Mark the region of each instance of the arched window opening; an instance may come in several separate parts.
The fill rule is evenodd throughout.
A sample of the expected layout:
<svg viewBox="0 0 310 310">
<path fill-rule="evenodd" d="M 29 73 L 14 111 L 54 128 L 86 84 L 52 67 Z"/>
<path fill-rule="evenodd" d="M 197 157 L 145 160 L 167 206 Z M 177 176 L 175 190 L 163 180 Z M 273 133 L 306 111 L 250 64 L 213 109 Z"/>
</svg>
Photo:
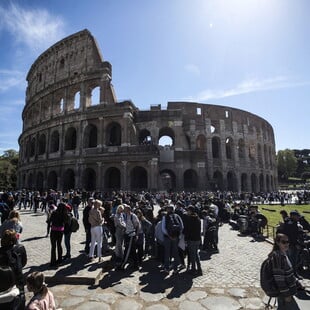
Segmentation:
<svg viewBox="0 0 310 310">
<path fill-rule="evenodd" d="M 112 167 L 108 169 L 105 174 L 105 187 L 106 189 L 110 189 L 117 190 L 121 188 L 121 175 L 120 170 L 114 167 Z"/>
<path fill-rule="evenodd" d="M 42 172 L 39 172 L 37 175 L 36 185 L 36 189 L 39 191 L 42 191 L 43 189 L 43 187 L 44 177 Z"/>
<path fill-rule="evenodd" d="M 239 139 L 238 146 L 238 151 L 239 159 L 245 159 L 245 143 L 243 139 Z"/>
<path fill-rule="evenodd" d="M 31 172 L 28 176 L 28 183 L 27 181 L 28 185 L 27 187 L 30 189 L 33 189 L 34 182 L 33 184 L 34 180 L 33 179 L 33 175 Z"/>
<path fill-rule="evenodd" d="M 221 190 L 225 189 L 223 187 L 223 176 L 221 172 L 220 171 L 216 171 L 213 175 L 213 180 L 214 186 L 213 190 Z"/>
<path fill-rule="evenodd" d="M 64 182 L 63 186 L 65 191 L 71 190 L 75 188 L 75 175 L 73 170 L 71 169 L 67 169 L 64 174 Z"/>
<path fill-rule="evenodd" d="M 247 174 L 243 173 L 241 176 L 241 191 L 245 192 L 248 191 L 248 185 Z"/>
<path fill-rule="evenodd" d="M 260 192 L 264 192 L 264 178 L 263 174 L 260 174 L 259 178 L 259 182 Z"/>
<path fill-rule="evenodd" d="M 64 100 L 62 97 L 59 103 L 59 109 L 60 113 L 63 113 L 64 111 Z"/>
<path fill-rule="evenodd" d="M 77 92 L 74 97 L 74 109 L 76 110 L 80 108 L 80 92 Z"/>
<path fill-rule="evenodd" d="M 184 179 L 184 189 L 186 190 L 193 191 L 197 190 L 198 184 L 198 176 L 195 170 L 191 169 L 184 171 L 183 181 Z"/>
<path fill-rule="evenodd" d="M 213 137 L 212 140 L 212 152 L 213 158 L 217 159 L 220 158 L 220 139 L 217 137 Z"/>
<path fill-rule="evenodd" d="M 76 147 L 76 140 L 77 138 L 76 133 L 76 129 L 72 127 L 71 127 L 66 131 L 65 140 L 65 150 L 74 150 Z"/>
<path fill-rule="evenodd" d="M 50 148 L 50 152 L 52 153 L 60 151 L 59 150 L 59 133 L 58 131 L 54 131 L 51 136 Z"/>
<path fill-rule="evenodd" d="M 98 86 L 99 87 L 94 87 L 96 88 L 92 89 L 91 96 L 91 105 L 98 105 L 100 102 L 100 87 Z"/>
<path fill-rule="evenodd" d="M 52 172 L 49 172 L 47 180 L 47 186 L 48 188 L 56 190 L 58 188 L 57 185 L 57 175 L 55 171 L 50 171 Z"/>
<path fill-rule="evenodd" d="M 134 190 L 146 190 L 148 187 L 148 177 L 146 169 L 142 167 L 136 166 L 138 167 L 133 168 L 130 175 L 131 185 L 131 189 Z"/>
<path fill-rule="evenodd" d="M 176 189 L 176 177 L 173 171 L 167 169 L 160 172 L 160 177 L 161 183 L 160 188 L 169 192 Z"/>
<path fill-rule="evenodd" d="M 158 145 L 165 147 L 166 146 L 170 146 L 168 147 L 174 146 L 175 142 L 174 140 L 175 138 L 174 131 L 169 127 L 163 127 L 165 128 L 161 128 L 159 132 L 159 136 Z"/>
<path fill-rule="evenodd" d="M 150 133 L 149 130 L 145 129 L 144 129 L 140 131 L 139 136 L 139 144 L 142 145 L 148 145 L 152 144 L 152 138 Z"/>
<path fill-rule="evenodd" d="M 43 135 L 40 135 L 39 140 L 39 146 L 38 153 L 39 155 L 43 155 L 46 151 L 46 138 L 45 134 L 41 134 Z"/>
<path fill-rule="evenodd" d="M 228 159 L 233 159 L 233 151 L 232 153 L 233 147 L 233 142 L 232 138 L 228 137 L 228 139 L 227 137 L 225 141 L 226 157 Z"/>
<path fill-rule="evenodd" d="M 230 171 L 227 174 L 227 190 L 230 191 L 235 191 L 233 192 L 237 191 L 236 177 L 234 173 Z"/>
<path fill-rule="evenodd" d="M 87 191 L 92 191 L 96 190 L 96 173 L 94 170 L 90 168 L 86 168 L 83 173 L 82 180 L 83 188 Z"/>
<path fill-rule="evenodd" d="M 65 59 L 63 58 L 62 57 L 59 63 L 59 67 L 60 69 L 64 69 L 65 65 Z"/>
<path fill-rule="evenodd" d="M 197 150 L 205 150 L 206 148 L 206 137 L 203 135 L 198 135 L 198 136 L 196 140 L 196 146 Z"/>
<path fill-rule="evenodd" d="M 257 181 L 257 177 L 253 172 L 251 175 L 251 188 L 253 193 L 258 193 Z"/>
<path fill-rule="evenodd" d="M 118 123 L 114 122 L 107 127 L 107 145 L 110 146 L 117 146 L 121 145 L 121 127 Z"/>
<path fill-rule="evenodd" d="M 85 128 L 84 135 L 84 148 L 93 148 L 97 147 L 97 128 L 95 125 L 91 124 Z"/>
<path fill-rule="evenodd" d="M 32 138 L 30 144 L 30 157 L 36 156 L 35 155 L 35 147 L 36 143 L 35 138 Z"/>
</svg>

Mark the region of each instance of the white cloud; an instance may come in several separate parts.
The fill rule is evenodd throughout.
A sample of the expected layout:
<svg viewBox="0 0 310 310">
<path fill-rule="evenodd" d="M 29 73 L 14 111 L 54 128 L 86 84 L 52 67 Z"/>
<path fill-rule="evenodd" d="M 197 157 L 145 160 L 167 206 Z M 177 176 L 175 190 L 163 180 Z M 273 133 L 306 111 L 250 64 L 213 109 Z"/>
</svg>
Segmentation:
<svg viewBox="0 0 310 310">
<path fill-rule="evenodd" d="M 4 92 L 12 88 L 26 89 L 25 73 L 15 70 L 0 69 L 0 93 Z"/>
<path fill-rule="evenodd" d="M 185 70 L 194 75 L 198 76 L 200 75 L 200 71 L 199 67 L 193 64 L 188 64 L 186 65 L 185 66 Z"/>
<path fill-rule="evenodd" d="M 310 81 L 297 81 L 285 76 L 277 76 L 277 77 L 262 79 L 251 79 L 243 81 L 237 85 L 233 88 L 224 90 L 217 90 L 207 89 L 199 93 L 196 97 L 191 99 L 199 102 L 208 100 L 212 99 L 216 99 L 234 96 L 255 92 L 265 91 L 270 90 L 284 88 L 289 88 L 301 86 L 306 85 L 310 85 Z"/>
<path fill-rule="evenodd" d="M 51 15 L 46 9 L 32 9 L 32 10 L 23 8 L 15 4 L 12 4 L 7 8 L 0 7 L 0 19 L 2 28 L 6 29 L 13 35 L 15 40 L 19 43 L 22 43 L 31 49 L 37 52 L 43 50 L 64 36 L 63 30 L 64 26 L 64 22 L 60 17 Z"/>
</svg>

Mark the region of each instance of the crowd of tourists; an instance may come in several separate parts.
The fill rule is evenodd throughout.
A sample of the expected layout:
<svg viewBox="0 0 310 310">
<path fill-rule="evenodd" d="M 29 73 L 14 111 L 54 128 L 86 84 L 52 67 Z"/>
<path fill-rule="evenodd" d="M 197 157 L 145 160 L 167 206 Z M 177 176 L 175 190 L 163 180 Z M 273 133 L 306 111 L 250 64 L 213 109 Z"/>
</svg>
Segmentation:
<svg viewBox="0 0 310 310">
<path fill-rule="evenodd" d="M 0 264 L 4 279 L 10 278 L 10 269 L 14 283 L 0 280 L 0 308 L 3 309 L 4 301 L 12 302 L 21 305 L 13 309 L 24 309 L 25 303 L 29 310 L 36 303 L 42 303 L 42 309 L 49 304 L 55 307 L 52 293 L 45 287 L 43 274 L 28 275 L 26 283 L 21 269 L 26 265 L 27 259 L 26 248 L 20 243 L 23 227 L 19 210 L 26 209 L 46 213 L 46 236 L 50 238 L 51 247 L 50 268 L 58 268 L 64 260 L 71 260 L 71 234 L 83 225 L 85 232 L 85 243 L 84 252 L 90 261 L 101 262 L 103 256 L 110 255 L 116 270 L 140 269 L 147 258 L 157 259 L 159 267 L 166 274 L 176 274 L 184 269 L 193 276 L 203 275 L 199 254 L 203 251 L 209 255 L 219 253 L 218 242 L 218 231 L 222 223 L 229 222 L 240 208 L 248 208 L 257 212 L 257 208 L 252 209 L 255 195 L 226 192 L 182 192 L 160 193 L 115 191 L 110 193 L 75 191 L 64 193 L 50 190 L 42 194 L 36 191 L 24 191 L 2 193 L 0 205 L 1 226 L 0 231 L 1 242 L 0 255 Z M 301 276 L 298 273 L 298 262 L 297 258 L 298 240 L 301 232 L 309 231 L 309 224 L 296 210 L 288 214 L 281 213 L 283 221 L 279 227 L 273 252 L 278 251 L 282 256 L 282 243 L 287 239 L 289 243 L 284 255 L 288 263 L 286 269 L 291 268 L 293 280 Z M 34 291 L 34 296 L 27 304 L 25 299 L 24 288 L 26 284 L 30 291 Z M 282 203 L 283 194 L 268 193 L 266 197 L 274 196 Z M 66 252 L 64 256 L 62 242 L 63 238 Z M 286 298 L 279 300 L 280 304 L 289 300 Z M 10 297 L 1 299 L 8 292 Z M 275 277 L 281 282 L 280 276 Z M 253 218 L 251 211 L 249 216 Z M 15 263 L 12 262 L 15 255 Z"/>
</svg>

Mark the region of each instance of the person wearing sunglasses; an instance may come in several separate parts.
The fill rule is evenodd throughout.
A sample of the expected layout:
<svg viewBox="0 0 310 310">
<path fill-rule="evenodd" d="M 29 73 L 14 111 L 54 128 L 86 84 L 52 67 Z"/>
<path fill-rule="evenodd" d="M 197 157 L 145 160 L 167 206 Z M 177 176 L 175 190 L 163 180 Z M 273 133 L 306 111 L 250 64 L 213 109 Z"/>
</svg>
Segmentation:
<svg viewBox="0 0 310 310">
<path fill-rule="evenodd" d="M 289 240 L 287 235 L 280 233 L 278 233 L 275 238 L 273 248 L 269 256 L 272 260 L 272 270 L 274 279 L 279 291 L 279 296 L 277 297 L 278 307 L 277 309 L 281 310 L 294 309 L 300 309 L 297 304 L 293 296 L 295 295 L 299 286 L 300 286 L 297 279 L 294 274 L 294 270 L 287 254 L 289 249 Z"/>
</svg>

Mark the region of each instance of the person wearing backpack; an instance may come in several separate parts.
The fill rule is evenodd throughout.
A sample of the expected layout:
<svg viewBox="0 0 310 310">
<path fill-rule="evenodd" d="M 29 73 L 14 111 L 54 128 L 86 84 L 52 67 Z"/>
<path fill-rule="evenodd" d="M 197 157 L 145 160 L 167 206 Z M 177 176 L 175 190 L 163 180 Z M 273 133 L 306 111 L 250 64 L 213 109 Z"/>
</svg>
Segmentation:
<svg viewBox="0 0 310 310">
<path fill-rule="evenodd" d="M 179 237 L 184 228 L 182 220 L 180 216 L 174 213 L 174 206 L 175 205 L 171 204 L 166 207 L 167 213 L 162 220 L 162 229 L 164 236 L 164 272 L 169 274 L 170 262 L 171 258 L 173 258 L 173 263 L 174 273 L 178 273 L 178 267 L 180 263 L 180 259 L 179 255 L 178 250 Z"/>
<path fill-rule="evenodd" d="M 261 269 L 261 287 L 270 298 L 268 303 L 269 305 L 271 297 L 277 297 L 278 310 L 299 309 L 299 308 L 293 296 L 295 295 L 300 284 L 294 274 L 294 271 L 291 263 L 287 255 L 289 247 L 289 240 L 287 235 L 280 233 L 278 233 L 275 238 L 273 248 L 267 259 L 263 263 Z"/>
</svg>

